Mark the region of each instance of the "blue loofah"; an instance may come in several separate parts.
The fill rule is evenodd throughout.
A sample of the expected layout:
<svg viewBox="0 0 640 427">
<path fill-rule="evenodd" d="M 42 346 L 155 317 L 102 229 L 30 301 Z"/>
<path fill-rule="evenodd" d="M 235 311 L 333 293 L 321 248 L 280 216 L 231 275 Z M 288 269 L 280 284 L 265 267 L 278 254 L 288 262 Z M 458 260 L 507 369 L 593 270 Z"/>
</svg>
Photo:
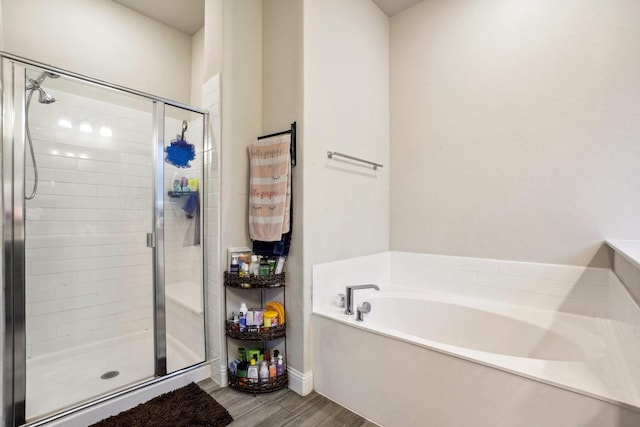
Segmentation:
<svg viewBox="0 0 640 427">
<path fill-rule="evenodd" d="M 188 163 L 195 158 L 195 149 L 194 145 L 188 143 L 177 134 L 176 139 L 172 140 L 169 146 L 165 148 L 165 162 L 166 162 L 180 168 L 189 168 L 192 166 Z"/>
</svg>

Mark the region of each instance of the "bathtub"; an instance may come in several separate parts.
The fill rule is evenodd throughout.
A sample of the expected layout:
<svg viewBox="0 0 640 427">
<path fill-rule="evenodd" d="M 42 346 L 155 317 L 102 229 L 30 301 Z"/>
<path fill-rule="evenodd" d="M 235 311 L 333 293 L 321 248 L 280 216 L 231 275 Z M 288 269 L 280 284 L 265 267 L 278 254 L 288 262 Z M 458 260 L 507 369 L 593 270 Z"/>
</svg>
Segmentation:
<svg viewBox="0 0 640 427">
<path fill-rule="evenodd" d="M 344 313 L 326 293 L 315 300 L 312 319 L 313 373 L 315 390 L 381 426 L 517 426 L 521 427 L 538 426 L 640 426 L 640 347 L 637 342 L 640 330 L 637 326 L 608 319 L 503 303 L 441 292 L 417 291 L 396 286 L 383 286 L 381 291 L 356 291 L 355 306 L 366 300 L 373 307 L 362 323 Z"/>
<path fill-rule="evenodd" d="M 568 314 L 539 310 L 525 309 L 510 305 L 489 304 L 485 302 L 464 300 L 447 297 L 407 292 L 403 293 L 395 292 L 372 296 L 367 299 L 376 306 L 362 326 L 416 343 L 457 354 L 473 356 L 490 362 L 493 355 L 502 357 L 507 356 L 548 361 L 584 361 L 602 357 L 605 352 L 605 343 L 591 331 L 597 326 L 587 318 L 577 318 Z M 512 363 L 516 365 L 519 359 L 513 359 Z"/>
</svg>

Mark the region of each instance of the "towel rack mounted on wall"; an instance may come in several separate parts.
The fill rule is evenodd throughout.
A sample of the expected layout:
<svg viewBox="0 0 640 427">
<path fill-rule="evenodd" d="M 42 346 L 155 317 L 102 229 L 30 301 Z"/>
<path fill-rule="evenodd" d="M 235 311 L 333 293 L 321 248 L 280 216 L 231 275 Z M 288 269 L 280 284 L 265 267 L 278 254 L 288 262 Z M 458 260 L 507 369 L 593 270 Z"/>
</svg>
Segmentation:
<svg viewBox="0 0 640 427">
<path fill-rule="evenodd" d="M 259 136 L 257 139 L 259 140 L 276 136 L 287 134 L 291 133 L 291 143 L 290 147 L 291 161 L 291 166 L 295 168 L 297 159 L 296 158 L 296 122 L 293 122 L 290 129 L 285 131 L 275 133 L 267 135 Z"/>
<path fill-rule="evenodd" d="M 377 168 L 381 168 L 384 166 L 381 164 L 377 163 L 359 158 L 333 151 L 327 151 L 327 158 L 331 159 L 335 156 L 341 157 L 360 162 L 373 166 L 373 170 L 377 170 Z"/>
</svg>

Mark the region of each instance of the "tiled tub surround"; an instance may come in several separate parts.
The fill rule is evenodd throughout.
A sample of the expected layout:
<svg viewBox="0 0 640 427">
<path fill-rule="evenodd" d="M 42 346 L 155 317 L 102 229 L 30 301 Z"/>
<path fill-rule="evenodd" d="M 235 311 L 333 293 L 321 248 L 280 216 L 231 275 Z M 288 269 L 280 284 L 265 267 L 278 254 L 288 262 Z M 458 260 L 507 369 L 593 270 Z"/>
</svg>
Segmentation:
<svg viewBox="0 0 640 427">
<path fill-rule="evenodd" d="M 440 426 L 518 425 L 523 426 L 561 425 L 566 426 L 600 425 L 633 426 L 640 422 L 640 311 L 611 270 L 409 253 L 390 252 L 314 266 L 313 309 L 314 386 L 317 391 L 362 415 L 385 426 L 414 425 L 428 421 Z M 367 300 L 372 303 L 372 311 L 361 323 L 343 314 L 336 304 L 336 297 L 348 284 L 377 283 L 382 291 L 356 291 L 355 305 Z M 381 319 L 389 300 L 381 300 L 387 296 L 409 298 L 389 320 Z M 505 344 L 494 338 L 501 333 L 509 334 L 509 321 L 513 324 L 513 336 Z M 522 340 L 527 330 L 538 345 L 530 345 Z M 375 396 L 388 396 L 391 389 L 397 398 L 377 401 Z M 344 366 L 357 366 L 363 369 L 340 370 Z M 371 390 L 364 396 L 357 392 L 363 389 Z M 452 332 L 448 335 L 440 335 L 447 327 Z M 404 330 L 397 324 L 405 322 Z"/>
</svg>

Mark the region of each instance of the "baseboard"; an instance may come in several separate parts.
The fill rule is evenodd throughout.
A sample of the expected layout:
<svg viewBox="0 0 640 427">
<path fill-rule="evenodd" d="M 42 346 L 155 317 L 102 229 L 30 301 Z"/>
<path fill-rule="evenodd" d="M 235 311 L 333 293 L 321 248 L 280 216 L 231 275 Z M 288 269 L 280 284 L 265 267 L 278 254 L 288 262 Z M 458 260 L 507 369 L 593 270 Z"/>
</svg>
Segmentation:
<svg viewBox="0 0 640 427">
<path fill-rule="evenodd" d="M 227 368 L 225 364 L 221 364 L 222 358 L 218 356 L 218 358 L 211 360 L 211 373 L 212 373 L 211 377 L 218 385 L 223 386 L 227 386 L 228 382 Z"/>
<path fill-rule="evenodd" d="M 303 396 L 307 395 L 313 391 L 313 375 L 312 371 L 310 371 L 303 373 L 288 366 L 287 370 L 289 375 L 289 388 L 295 392 Z"/>
</svg>

